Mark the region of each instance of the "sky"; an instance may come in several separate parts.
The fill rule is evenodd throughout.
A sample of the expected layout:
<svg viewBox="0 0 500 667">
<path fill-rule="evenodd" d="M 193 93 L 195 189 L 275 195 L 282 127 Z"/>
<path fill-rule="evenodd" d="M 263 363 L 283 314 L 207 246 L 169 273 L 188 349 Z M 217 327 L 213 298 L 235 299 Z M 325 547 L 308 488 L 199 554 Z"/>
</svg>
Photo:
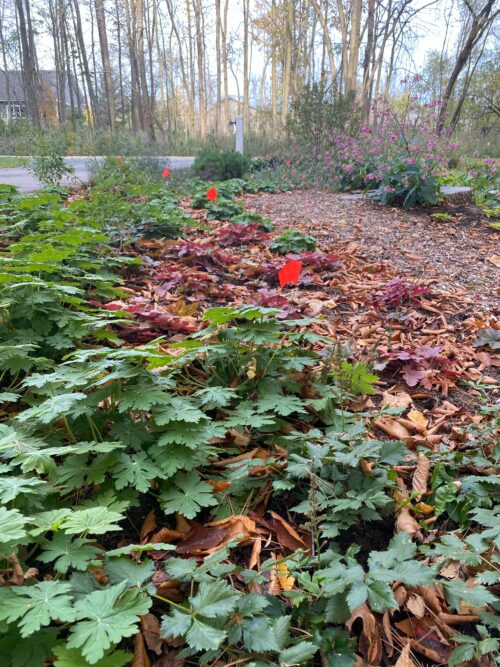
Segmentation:
<svg viewBox="0 0 500 667">
<path fill-rule="evenodd" d="M 445 14 L 453 17 L 456 0 L 413 0 L 411 6 L 415 8 L 424 7 L 414 25 L 418 33 L 418 38 L 412 51 L 412 60 L 407 59 L 399 64 L 402 73 L 415 73 L 423 68 L 428 51 L 434 49 L 441 49 L 446 30 Z M 37 46 L 39 58 L 42 68 L 47 69 L 53 68 L 53 50 L 51 37 L 46 35 L 39 39 Z M 229 11 L 228 16 L 230 33 L 242 38 L 241 9 L 239 0 L 229 0 Z M 261 74 L 264 65 L 264 55 L 258 51 L 258 46 L 254 44 L 252 50 L 252 72 Z M 215 35 L 208 44 L 211 74 L 215 74 Z M 457 33 L 457 23 L 455 19 L 455 25 L 450 25 L 448 41 L 452 43 Z M 234 79 L 230 73 L 230 94 L 236 96 L 237 88 Z M 81 3 L 82 11 L 85 20 L 85 3 Z M 239 71 L 240 89 L 242 91 L 241 71 Z M 231 6 L 238 7 L 238 11 L 231 11 Z M 97 29 L 94 35 L 97 39 Z M 90 32 L 88 24 L 86 29 Z M 453 24 L 453 18 L 449 22 Z"/>
</svg>

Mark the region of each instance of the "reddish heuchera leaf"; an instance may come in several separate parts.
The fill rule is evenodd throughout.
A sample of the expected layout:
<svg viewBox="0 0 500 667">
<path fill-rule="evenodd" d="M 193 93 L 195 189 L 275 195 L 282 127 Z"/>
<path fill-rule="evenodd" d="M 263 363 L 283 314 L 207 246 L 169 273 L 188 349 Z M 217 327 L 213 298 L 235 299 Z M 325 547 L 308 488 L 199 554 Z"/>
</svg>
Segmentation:
<svg viewBox="0 0 500 667">
<path fill-rule="evenodd" d="M 425 371 L 417 369 L 409 365 L 405 365 L 402 369 L 401 372 L 408 386 L 412 387 L 416 386 L 419 381 L 423 379 L 426 375 Z"/>
<path fill-rule="evenodd" d="M 163 170 L 162 176 L 163 178 L 167 178 L 168 177 L 170 172 L 168 167 L 164 167 L 166 168 Z"/>
<path fill-rule="evenodd" d="M 300 274 L 302 267 L 302 262 L 297 260 L 290 260 L 283 268 L 278 271 L 278 277 L 281 287 L 282 287 L 289 283 L 297 284 Z"/>
<path fill-rule="evenodd" d="M 211 187 L 206 193 L 207 198 L 211 201 L 214 201 L 218 196 L 218 194 L 215 188 L 213 187 Z"/>
</svg>

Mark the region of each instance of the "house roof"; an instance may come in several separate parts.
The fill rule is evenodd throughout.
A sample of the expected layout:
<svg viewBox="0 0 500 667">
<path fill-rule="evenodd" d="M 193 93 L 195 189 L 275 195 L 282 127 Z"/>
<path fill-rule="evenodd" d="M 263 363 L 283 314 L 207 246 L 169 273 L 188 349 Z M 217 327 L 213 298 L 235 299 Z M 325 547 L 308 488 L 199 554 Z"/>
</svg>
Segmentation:
<svg viewBox="0 0 500 667">
<path fill-rule="evenodd" d="M 25 102 L 26 97 L 24 87 L 22 72 L 21 70 L 12 70 L 6 72 L 0 69 L 0 101 L 8 101 L 7 88 L 7 81 L 10 85 L 10 98 L 11 102 Z M 40 74 L 44 90 L 50 89 L 53 95 L 57 97 L 57 78 L 55 70 L 41 70 Z M 69 89 L 67 79 L 66 82 L 66 99 L 69 99 Z"/>
</svg>

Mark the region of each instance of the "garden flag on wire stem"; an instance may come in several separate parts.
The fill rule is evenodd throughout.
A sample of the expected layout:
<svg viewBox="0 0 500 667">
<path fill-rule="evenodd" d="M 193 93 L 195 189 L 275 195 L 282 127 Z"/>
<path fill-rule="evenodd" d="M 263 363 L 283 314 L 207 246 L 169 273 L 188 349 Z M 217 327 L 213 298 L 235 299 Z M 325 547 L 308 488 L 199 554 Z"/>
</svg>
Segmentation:
<svg viewBox="0 0 500 667">
<path fill-rule="evenodd" d="M 167 178 L 168 177 L 170 172 L 168 167 L 164 167 L 166 168 L 163 170 L 162 176 L 163 178 Z"/>
<path fill-rule="evenodd" d="M 278 276 L 280 287 L 282 287 L 289 283 L 297 284 L 300 274 L 302 267 L 302 262 L 298 260 L 291 260 L 281 268 L 278 272 Z"/>
</svg>

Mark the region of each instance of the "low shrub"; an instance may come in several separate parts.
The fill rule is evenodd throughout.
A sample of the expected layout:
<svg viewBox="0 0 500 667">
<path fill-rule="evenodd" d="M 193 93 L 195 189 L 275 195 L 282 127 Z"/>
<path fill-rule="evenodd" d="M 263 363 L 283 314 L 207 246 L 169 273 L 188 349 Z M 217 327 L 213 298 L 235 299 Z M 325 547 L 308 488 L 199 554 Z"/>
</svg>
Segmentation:
<svg viewBox="0 0 500 667">
<path fill-rule="evenodd" d="M 377 170 L 377 172 L 370 175 L 379 184 L 377 189 L 369 193 L 370 198 L 383 204 L 393 204 L 407 209 L 419 205 L 436 205 L 439 201 L 440 184 L 437 175 L 437 171 L 431 160 L 410 157 L 404 158 L 399 157 L 389 161 Z"/>
<path fill-rule="evenodd" d="M 248 158 L 239 153 L 230 149 L 221 150 L 214 147 L 206 147 L 199 152 L 193 165 L 193 170 L 196 175 L 204 179 L 226 180 L 236 178 L 242 178 L 248 170 L 249 166 Z"/>
<path fill-rule="evenodd" d="M 52 186 L 57 185 L 65 175 L 74 173 L 74 168 L 65 162 L 65 147 L 62 143 L 56 142 L 48 142 L 42 141 L 38 148 L 38 153 L 31 161 L 28 166 L 28 169 L 37 181 L 38 180 L 43 186 Z"/>
<path fill-rule="evenodd" d="M 207 218 L 210 220 L 221 220 L 223 221 L 230 220 L 234 217 L 242 214 L 243 210 L 243 206 L 231 199 L 217 198 L 214 202 L 209 204 L 206 208 L 208 209 Z"/>
<path fill-rule="evenodd" d="M 275 254 L 298 253 L 305 251 L 313 251 L 316 249 L 317 243 L 316 239 L 310 235 L 306 235 L 299 231 L 294 229 L 288 229 L 280 235 L 270 244 L 269 249 Z"/>
</svg>

